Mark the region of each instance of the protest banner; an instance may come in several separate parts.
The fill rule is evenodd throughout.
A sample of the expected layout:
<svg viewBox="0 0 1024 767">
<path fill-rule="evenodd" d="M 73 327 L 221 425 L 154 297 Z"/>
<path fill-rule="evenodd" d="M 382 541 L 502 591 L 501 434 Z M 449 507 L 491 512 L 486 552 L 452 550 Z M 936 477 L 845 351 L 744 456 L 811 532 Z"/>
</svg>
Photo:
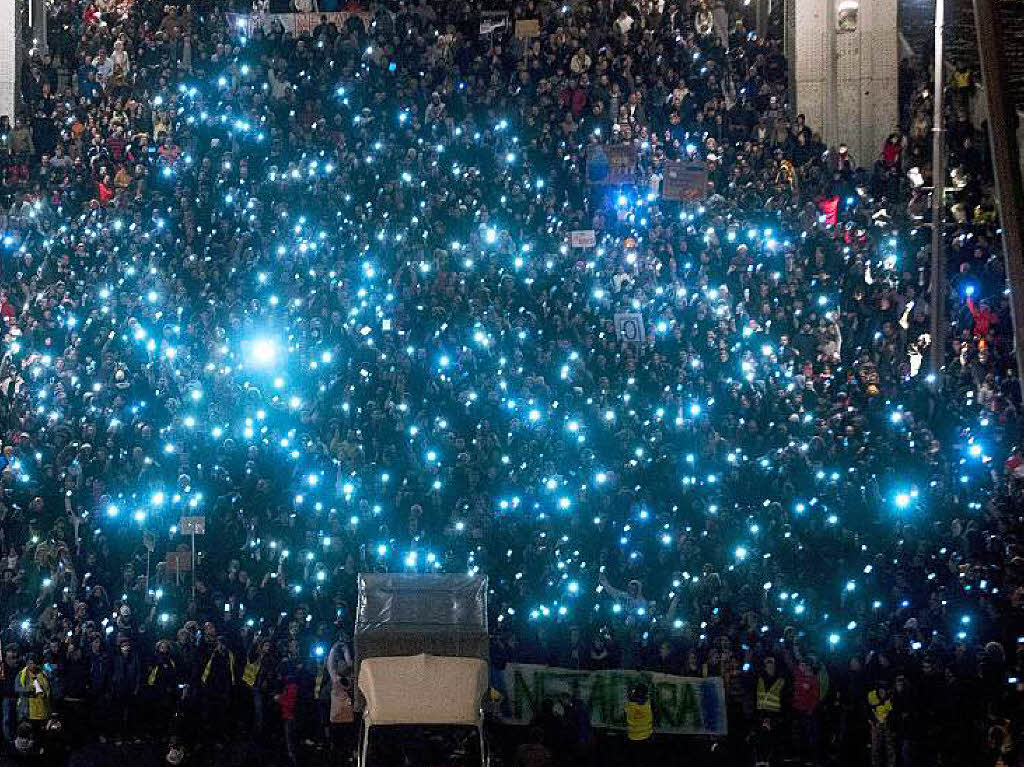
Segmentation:
<svg viewBox="0 0 1024 767">
<path fill-rule="evenodd" d="M 575 230 L 570 232 L 570 243 L 572 248 L 590 248 L 596 246 L 596 232 L 592 229 L 587 230 Z"/>
<path fill-rule="evenodd" d="M 621 312 L 615 314 L 614 319 L 616 332 L 620 340 L 632 343 L 643 344 L 646 339 L 643 319 L 641 314 L 633 312 Z"/>
<path fill-rule="evenodd" d="M 271 13 L 249 14 L 229 13 L 225 14 L 229 30 L 238 35 L 251 36 L 257 27 L 268 33 L 273 29 L 275 22 L 279 22 L 286 33 L 296 36 L 304 34 L 312 34 L 313 30 L 326 18 L 326 22 L 335 24 L 340 30 L 350 17 L 359 17 L 367 28 L 372 20 L 371 14 L 364 12 L 327 12 L 325 13 Z"/>
<path fill-rule="evenodd" d="M 685 202 L 700 201 L 706 197 L 707 189 L 708 175 L 706 167 L 698 163 L 692 163 L 685 161 L 674 161 L 666 164 L 663 177 L 661 195 L 664 199 Z"/>
<path fill-rule="evenodd" d="M 563 700 L 578 696 L 590 712 L 594 728 L 625 729 L 625 704 L 629 691 L 639 682 L 644 682 L 648 687 L 654 718 L 654 728 L 656 733 L 700 735 L 725 735 L 727 731 L 726 705 L 723 681 L 720 677 L 692 678 L 664 674 L 625 670 L 584 671 L 525 664 L 508 664 L 503 673 L 509 704 L 505 721 L 527 725 L 540 710 L 545 699 Z"/>
<path fill-rule="evenodd" d="M 636 147 L 631 144 L 595 144 L 588 147 L 587 156 L 587 177 L 589 182 L 595 184 L 634 184 L 637 179 L 637 160 L 638 156 Z"/>
</svg>

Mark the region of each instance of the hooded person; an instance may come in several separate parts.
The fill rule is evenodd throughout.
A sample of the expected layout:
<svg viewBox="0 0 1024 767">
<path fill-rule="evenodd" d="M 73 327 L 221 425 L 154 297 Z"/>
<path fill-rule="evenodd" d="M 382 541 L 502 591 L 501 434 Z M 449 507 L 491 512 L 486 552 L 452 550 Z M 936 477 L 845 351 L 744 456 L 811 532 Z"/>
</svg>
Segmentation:
<svg viewBox="0 0 1024 767">
<path fill-rule="evenodd" d="M 228 648 L 226 635 L 216 635 L 215 642 L 203 666 L 200 682 L 205 722 L 213 739 L 221 738 L 226 730 L 225 724 L 229 714 L 232 695 L 236 682 L 236 665 L 234 653 Z"/>
<path fill-rule="evenodd" d="M 175 659 L 171 653 L 171 646 L 168 639 L 160 639 L 156 644 L 156 651 L 150 667 L 146 675 L 144 686 L 144 694 L 150 714 L 149 721 L 158 732 L 169 721 L 178 692 L 178 686 L 180 677 Z"/>
<path fill-rule="evenodd" d="M 330 650 L 326 664 L 326 670 L 329 675 L 330 693 L 330 711 L 329 718 L 331 735 L 330 741 L 343 755 L 350 746 L 352 741 L 354 717 L 353 702 L 351 692 L 353 688 L 352 681 L 353 661 L 348 643 L 344 637 L 339 637 Z"/>
</svg>

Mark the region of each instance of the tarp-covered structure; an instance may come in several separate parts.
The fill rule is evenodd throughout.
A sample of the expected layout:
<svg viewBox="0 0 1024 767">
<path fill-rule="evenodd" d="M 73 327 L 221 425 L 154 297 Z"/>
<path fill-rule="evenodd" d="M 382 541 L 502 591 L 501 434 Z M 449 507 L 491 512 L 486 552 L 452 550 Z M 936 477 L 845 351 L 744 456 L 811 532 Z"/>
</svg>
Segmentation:
<svg viewBox="0 0 1024 767">
<path fill-rule="evenodd" d="M 489 660 L 489 642 L 487 620 L 487 578 L 481 575 L 398 573 L 361 573 L 358 578 L 358 595 L 354 638 L 357 681 L 362 681 L 361 666 L 366 659 L 426 655 L 442 657 Z M 357 698 L 357 705 L 362 706 L 364 699 L 362 693 Z"/>
<path fill-rule="evenodd" d="M 422 654 L 415 656 L 364 659 L 359 670 L 358 687 L 365 699 L 364 719 L 368 726 L 411 724 L 477 725 L 480 719 L 481 701 L 487 689 L 488 673 L 486 661 L 475 658 L 449 658 Z"/>
</svg>

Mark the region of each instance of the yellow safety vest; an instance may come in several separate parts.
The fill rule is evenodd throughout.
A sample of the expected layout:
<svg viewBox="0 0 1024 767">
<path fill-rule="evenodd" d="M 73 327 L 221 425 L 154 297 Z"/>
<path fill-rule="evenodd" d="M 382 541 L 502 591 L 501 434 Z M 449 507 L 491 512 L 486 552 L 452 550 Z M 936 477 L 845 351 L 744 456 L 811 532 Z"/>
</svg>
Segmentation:
<svg viewBox="0 0 1024 767">
<path fill-rule="evenodd" d="M 778 677 L 767 689 L 763 678 L 759 678 L 757 685 L 757 710 L 775 713 L 781 712 L 781 697 L 784 686 L 784 680 Z"/>
<path fill-rule="evenodd" d="M 153 666 L 148 676 L 147 685 L 151 686 L 155 685 L 159 672 L 162 666 L 159 664 Z M 173 660 L 170 660 L 172 670 L 176 669 L 176 665 Z"/>
<path fill-rule="evenodd" d="M 641 741 L 649 739 L 653 732 L 653 714 L 650 702 L 638 703 L 627 701 L 626 708 L 627 736 L 630 741 Z"/>
<path fill-rule="evenodd" d="M 32 698 L 27 696 L 23 698 L 28 719 L 34 721 L 46 720 L 49 716 L 50 702 L 50 685 L 47 675 L 41 671 L 34 675 L 30 674 L 27 667 L 20 672 L 18 681 L 20 689 L 33 694 Z M 35 685 L 37 681 L 42 690 L 42 694 L 35 694 Z"/>
<path fill-rule="evenodd" d="M 876 691 L 873 690 L 868 693 L 868 703 L 871 708 L 876 721 L 883 724 L 887 719 L 892 710 L 893 706 L 891 698 L 887 698 L 884 702 L 881 701 Z"/>
<path fill-rule="evenodd" d="M 256 679 L 261 667 L 261 661 L 257 661 L 246 663 L 243 673 L 242 681 L 250 687 L 254 687 Z"/>
<path fill-rule="evenodd" d="M 235 662 L 234 655 L 230 650 L 227 653 L 229 664 L 229 672 L 232 685 L 235 683 Z M 211 672 L 212 662 L 216 653 L 213 653 L 210 657 L 205 667 L 202 677 L 202 682 L 206 683 Z"/>
</svg>

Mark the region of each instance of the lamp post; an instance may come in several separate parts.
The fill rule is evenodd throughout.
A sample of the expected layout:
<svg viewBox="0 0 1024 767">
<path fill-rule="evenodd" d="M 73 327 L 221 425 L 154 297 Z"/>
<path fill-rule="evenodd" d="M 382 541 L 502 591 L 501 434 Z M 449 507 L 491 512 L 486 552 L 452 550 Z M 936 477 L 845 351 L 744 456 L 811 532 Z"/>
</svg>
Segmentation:
<svg viewBox="0 0 1024 767">
<path fill-rule="evenodd" d="M 934 32 L 934 69 L 932 186 L 931 268 L 930 281 L 932 306 L 930 333 L 930 373 L 935 376 L 936 386 L 941 384 L 940 371 L 944 362 L 946 325 L 946 262 L 943 244 L 943 231 L 945 176 L 943 96 L 944 92 L 943 65 L 944 0 L 936 0 Z"/>
</svg>

